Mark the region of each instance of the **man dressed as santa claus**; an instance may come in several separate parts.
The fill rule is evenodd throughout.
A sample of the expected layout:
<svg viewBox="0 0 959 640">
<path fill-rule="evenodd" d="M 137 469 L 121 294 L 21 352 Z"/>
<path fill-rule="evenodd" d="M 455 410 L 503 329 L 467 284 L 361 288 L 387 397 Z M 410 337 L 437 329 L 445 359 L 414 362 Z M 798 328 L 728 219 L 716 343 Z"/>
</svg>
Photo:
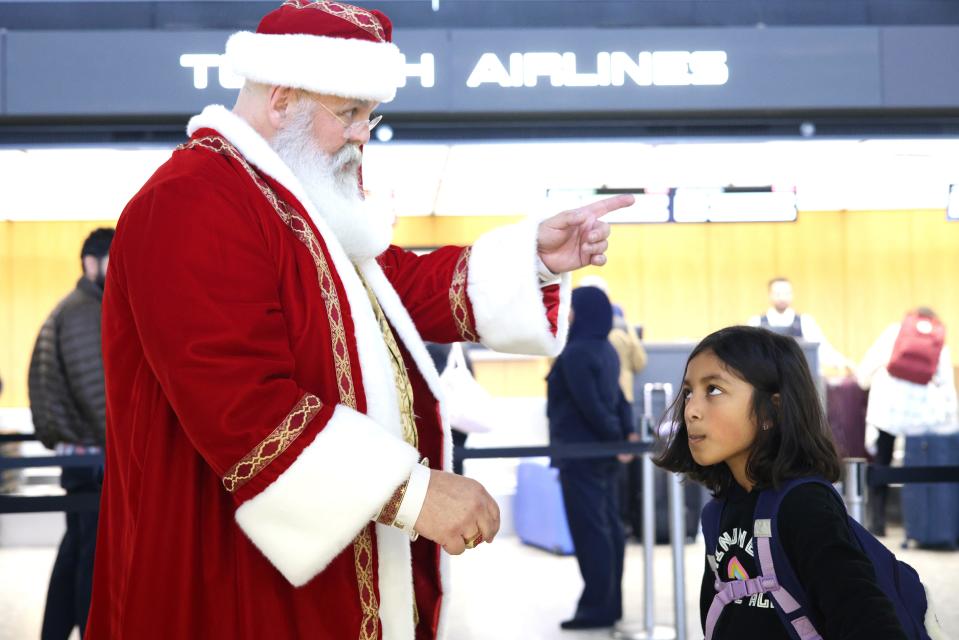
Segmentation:
<svg viewBox="0 0 959 640">
<path fill-rule="evenodd" d="M 255 33 L 235 33 L 227 44 L 227 59 L 246 82 L 232 111 L 211 105 L 189 122 L 189 137 L 130 201 L 118 222 L 103 306 L 103 341 L 108 409 L 106 467 L 88 639 L 219 639 L 410 640 L 443 637 L 448 556 L 493 539 L 499 528 L 498 506 L 478 482 L 451 474 L 450 431 L 444 423 L 439 378 L 422 341 L 478 341 L 500 351 L 556 355 L 565 341 L 570 270 L 604 263 L 609 229 L 598 217 L 632 202 L 628 195 L 490 232 L 470 247 L 445 247 L 421 258 L 390 245 L 391 220 L 364 201 L 358 179 L 362 145 L 368 141 L 378 103 L 393 99 L 401 74 L 401 59 L 386 15 L 338 2 L 290 0 L 264 17 Z"/>
</svg>

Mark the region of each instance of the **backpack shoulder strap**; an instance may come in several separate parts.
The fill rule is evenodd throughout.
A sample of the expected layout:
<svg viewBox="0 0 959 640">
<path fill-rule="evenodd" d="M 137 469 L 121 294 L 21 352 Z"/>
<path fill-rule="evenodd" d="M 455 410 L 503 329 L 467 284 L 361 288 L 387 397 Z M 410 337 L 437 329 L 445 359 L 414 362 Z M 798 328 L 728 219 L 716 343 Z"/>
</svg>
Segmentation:
<svg viewBox="0 0 959 640">
<path fill-rule="evenodd" d="M 769 580 L 762 576 L 745 580 L 724 581 L 720 578 L 716 556 L 718 546 L 720 525 L 725 500 L 713 499 L 703 508 L 702 521 L 706 548 L 707 560 L 713 572 L 715 594 L 708 610 L 704 626 L 706 640 L 712 640 L 716 625 L 725 607 L 731 602 L 759 593 L 765 593 L 776 587 L 775 580 Z"/>
<path fill-rule="evenodd" d="M 807 614 L 808 599 L 780 543 L 778 515 L 783 499 L 791 490 L 800 485 L 813 483 L 825 485 L 835 494 L 835 488 L 819 476 L 791 479 L 778 489 L 768 489 L 761 492 L 755 509 L 753 537 L 761 573 L 764 578 L 775 580 L 777 587 L 770 590 L 777 612 L 791 636 L 798 640 L 822 640 Z"/>
<path fill-rule="evenodd" d="M 705 542 L 707 557 L 714 559 L 714 555 L 718 542 L 721 515 L 726 501 L 718 498 L 712 498 L 704 507 L 701 514 L 701 524 Z M 711 563 L 715 574 L 716 567 Z"/>
</svg>

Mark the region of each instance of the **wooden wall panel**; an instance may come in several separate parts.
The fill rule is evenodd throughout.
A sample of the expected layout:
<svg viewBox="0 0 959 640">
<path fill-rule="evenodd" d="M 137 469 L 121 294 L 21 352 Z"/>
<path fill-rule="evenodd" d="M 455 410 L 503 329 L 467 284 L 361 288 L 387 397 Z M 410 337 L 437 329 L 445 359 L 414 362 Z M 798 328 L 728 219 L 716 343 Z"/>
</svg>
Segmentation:
<svg viewBox="0 0 959 640">
<path fill-rule="evenodd" d="M 795 283 L 797 308 L 813 314 L 837 349 L 857 360 L 887 324 L 898 320 L 907 308 L 925 303 L 938 311 L 949 328 L 955 361 L 959 364 L 959 289 L 955 282 L 959 267 L 959 222 L 946 222 L 943 210 L 885 212 L 801 212 L 798 222 L 781 224 L 625 225 L 615 227 L 606 268 L 589 268 L 573 277 L 576 283 L 587 273 L 601 274 L 609 283 L 613 299 L 624 307 L 630 321 L 643 323 L 648 340 L 698 339 L 721 326 L 743 322 L 766 307 L 766 282 L 775 275 L 787 276 Z M 0 406 L 26 406 L 26 370 L 37 329 L 56 302 L 70 290 L 79 276 L 79 248 L 90 230 L 113 222 L 0 222 L 0 371 L 6 386 Z M 485 231 L 519 218 L 433 217 L 400 219 L 394 240 L 405 246 L 434 246 L 447 243 L 469 244 Z M 525 388 L 541 388 L 541 371 L 535 372 Z"/>
<path fill-rule="evenodd" d="M 915 304 L 912 290 L 913 246 L 910 221 L 911 212 L 892 212 L 847 212 L 843 214 L 846 225 L 845 261 L 849 286 L 844 305 L 839 304 L 845 325 L 845 339 L 835 345 L 843 345 L 844 354 L 859 359 L 885 327 L 899 319 L 907 308 Z M 835 318 L 836 310 L 829 315 Z"/>
<path fill-rule="evenodd" d="M 844 311 L 843 307 L 847 294 L 844 254 L 846 236 L 841 214 L 813 212 L 800 214 L 797 223 L 776 225 L 773 231 L 776 254 L 775 273 L 770 274 L 758 289 L 760 310 L 768 307 L 768 279 L 780 276 L 789 278 L 793 283 L 795 296 L 794 305 L 799 311 L 813 315 L 822 328 L 825 335 L 835 345 L 842 344 L 845 336 Z"/>
<path fill-rule="evenodd" d="M 777 273 L 777 247 L 771 240 L 778 225 L 756 223 L 731 225 L 723 224 L 703 225 L 708 241 L 708 267 L 702 274 L 707 280 L 709 293 L 708 306 L 709 310 L 708 323 L 699 329 L 704 334 L 726 326 L 746 323 L 750 316 L 760 313 L 765 304 L 765 289 L 767 280 Z"/>
<path fill-rule="evenodd" d="M 912 261 L 911 286 L 913 293 L 913 304 L 929 306 L 945 317 L 952 317 L 952 351 L 959 351 L 959 222 L 944 222 L 942 210 L 915 211 L 910 217 L 912 246 L 910 256 Z"/>
</svg>

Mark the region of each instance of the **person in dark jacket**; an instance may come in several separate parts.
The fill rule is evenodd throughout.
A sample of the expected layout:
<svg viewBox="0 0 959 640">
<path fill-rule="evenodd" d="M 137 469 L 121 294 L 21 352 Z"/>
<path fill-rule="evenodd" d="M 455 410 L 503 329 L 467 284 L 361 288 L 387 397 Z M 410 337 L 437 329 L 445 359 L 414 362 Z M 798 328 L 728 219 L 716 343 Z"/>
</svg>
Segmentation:
<svg viewBox="0 0 959 640">
<path fill-rule="evenodd" d="M 605 293 L 595 287 L 581 287 L 572 292 L 573 315 L 566 347 L 556 360 L 547 378 L 547 411 L 551 444 L 563 444 L 624 441 L 632 429 L 627 404 L 619 386 L 619 358 L 607 338 L 612 326 L 612 307 Z M 558 467 L 566 512 L 584 587 L 573 618 L 560 624 L 563 629 L 610 628 L 622 615 L 622 579 L 625 544 L 624 532 L 619 516 L 618 487 L 618 460 L 610 459 L 554 460 L 553 465 Z"/>
<path fill-rule="evenodd" d="M 105 441 L 105 400 L 103 365 L 101 347 L 101 305 L 114 229 L 103 228 L 93 231 L 84 242 L 81 253 L 83 275 L 72 292 L 56 306 L 41 328 L 32 355 L 28 381 L 31 410 L 36 434 L 42 443 L 62 455 L 99 452 Z M 98 511 L 67 512 L 66 532 L 61 542 L 49 584 L 41 636 L 42 640 L 67 640 L 75 626 L 83 636 L 90 603 Z M 64 467 L 61 476 L 61 485 L 68 494 L 100 494 L 100 469 L 89 467 Z"/>
</svg>

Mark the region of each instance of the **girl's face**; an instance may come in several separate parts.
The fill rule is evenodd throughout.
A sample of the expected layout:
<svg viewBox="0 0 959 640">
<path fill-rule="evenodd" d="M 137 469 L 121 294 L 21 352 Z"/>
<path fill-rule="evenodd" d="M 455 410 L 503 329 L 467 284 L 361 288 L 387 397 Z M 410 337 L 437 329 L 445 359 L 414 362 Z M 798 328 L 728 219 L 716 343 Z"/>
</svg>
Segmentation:
<svg viewBox="0 0 959 640">
<path fill-rule="evenodd" d="M 689 362 L 683 385 L 685 402 L 684 415 L 687 428 L 689 449 L 695 462 L 702 466 L 710 466 L 724 462 L 728 465 L 736 481 L 748 491 L 753 484 L 748 480 L 745 469 L 751 447 L 756 437 L 757 426 L 751 415 L 751 405 L 754 388 L 749 384 L 728 371 L 721 360 L 711 351 L 704 351 L 696 356 Z"/>
</svg>

